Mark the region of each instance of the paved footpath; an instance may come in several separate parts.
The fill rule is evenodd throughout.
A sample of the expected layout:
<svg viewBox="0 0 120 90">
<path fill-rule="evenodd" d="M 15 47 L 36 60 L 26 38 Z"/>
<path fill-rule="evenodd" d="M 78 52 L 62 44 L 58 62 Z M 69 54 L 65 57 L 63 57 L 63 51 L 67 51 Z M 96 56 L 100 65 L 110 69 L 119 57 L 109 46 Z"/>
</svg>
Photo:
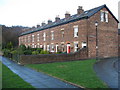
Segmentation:
<svg viewBox="0 0 120 90">
<path fill-rule="evenodd" d="M 29 83 L 36 88 L 79 88 L 77 87 L 72 85 L 64 82 L 52 77 L 47 75 L 40 72 L 36 72 L 36 71 L 31 69 L 24 66 L 19 65 L 10 60 L 6 59 L 8 58 L 2 57 L 0 55 L 0 59 L 2 59 L 2 63 L 5 65 L 12 71 L 18 75 L 24 80 Z"/>
<path fill-rule="evenodd" d="M 107 83 L 110 88 L 118 88 L 118 84 L 119 82 L 118 78 L 119 74 L 118 73 L 118 69 L 115 68 L 116 66 L 118 68 L 118 64 L 115 63 L 118 62 L 118 58 L 110 58 L 112 59 L 108 59 L 102 60 L 98 62 L 94 65 L 94 69 L 99 77 L 105 82 Z"/>
</svg>

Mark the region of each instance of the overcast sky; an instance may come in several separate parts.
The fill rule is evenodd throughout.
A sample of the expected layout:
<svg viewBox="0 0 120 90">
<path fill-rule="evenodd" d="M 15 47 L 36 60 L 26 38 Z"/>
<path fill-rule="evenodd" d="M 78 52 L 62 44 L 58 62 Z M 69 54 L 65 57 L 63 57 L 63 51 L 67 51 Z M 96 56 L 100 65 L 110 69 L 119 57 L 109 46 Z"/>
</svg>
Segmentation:
<svg viewBox="0 0 120 90">
<path fill-rule="evenodd" d="M 120 0 L 0 0 L 0 24 L 7 25 L 5 26 L 19 25 L 33 27 L 31 26 L 36 26 L 38 24 L 42 24 L 40 23 L 44 21 L 47 22 L 49 18 L 50 19 L 53 21 L 54 21 L 57 14 L 58 16 L 59 14 L 60 18 L 64 18 L 64 15 L 66 11 L 69 11 L 71 15 L 76 14 L 78 6 L 83 6 L 84 10 L 88 10 L 93 8 L 96 7 L 100 6 L 104 4 L 106 4 L 108 7 L 116 17 L 118 20 L 118 1 L 120 1 Z"/>
</svg>

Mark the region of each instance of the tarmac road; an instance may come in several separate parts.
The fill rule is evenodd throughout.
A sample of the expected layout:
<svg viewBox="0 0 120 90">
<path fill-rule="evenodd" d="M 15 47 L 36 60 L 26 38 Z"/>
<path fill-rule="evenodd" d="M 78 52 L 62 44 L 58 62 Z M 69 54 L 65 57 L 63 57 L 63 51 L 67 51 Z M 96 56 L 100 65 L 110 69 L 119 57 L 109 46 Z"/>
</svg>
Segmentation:
<svg viewBox="0 0 120 90">
<path fill-rule="evenodd" d="M 100 79 L 102 80 L 111 88 L 118 88 L 118 75 L 119 77 L 118 72 L 118 67 L 119 69 L 118 64 L 118 58 L 112 58 L 110 59 L 106 59 L 98 61 L 94 66 L 94 69 L 98 76 L 98 77 L 102 78 Z"/>
</svg>

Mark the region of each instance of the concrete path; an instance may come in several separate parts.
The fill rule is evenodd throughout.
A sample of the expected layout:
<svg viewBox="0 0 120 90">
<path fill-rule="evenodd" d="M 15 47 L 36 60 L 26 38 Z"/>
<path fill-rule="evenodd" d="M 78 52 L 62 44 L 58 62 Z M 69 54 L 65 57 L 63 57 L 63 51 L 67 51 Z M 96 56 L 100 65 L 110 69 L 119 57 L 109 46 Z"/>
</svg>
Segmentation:
<svg viewBox="0 0 120 90">
<path fill-rule="evenodd" d="M 44 74 L 40 72 L 37 72 L 31 69 L 17 64 L 12 61 L 7 59 L 8 58 L 2 57 L 0 56 L 0 60 L 2 58 L 2 63 L 5 65 L 12 71 L 18 75 L 24 80 L 29 83 L 33 86 L 37 88 L 79 88 L 75 86 L 74 86 L 59 80 L 50 76 Z"/>
<path fill-rule="evenodd" d="M 116 69 L 115 67 L 119 67 L 117 65 L 119 64 L 115 64 L 118 62 L 118 58 L 112 58 L 114 59 L 109 59 L 101 60 L 94 65 L 94 69 L 97 74 L 103 81 L 107 83 L 110 88 L 118 88 L 118 70 L 117 69 L 119 68 Z"/>
</svg>

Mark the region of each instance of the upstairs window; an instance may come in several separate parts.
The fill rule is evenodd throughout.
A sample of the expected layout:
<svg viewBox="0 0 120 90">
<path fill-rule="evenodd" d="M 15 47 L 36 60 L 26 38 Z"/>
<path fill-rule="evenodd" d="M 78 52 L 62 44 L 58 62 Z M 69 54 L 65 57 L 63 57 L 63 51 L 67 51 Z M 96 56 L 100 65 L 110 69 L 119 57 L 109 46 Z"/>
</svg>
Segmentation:
<svg viewBox="0 0 120 90">
<path fill-rule="evenodd" d="M 25 37 L 25 43 L 27 40 L 26 35 Z"/>
<path fill-rule="evenodd" d="M 44 31 L 43 36 L 43 41 L 46 41 L 46 33 Z"/>
<path fill-rule="evenodd" d="M 101 22 L 108 22 L 108 11 L 101 11 Z"/>
<path fill-rule="evenodd" d="M 54 33 L 55 32 L 51 31 L 51 40 L 54 40 Z"/>
<path fill-rule="evenodd" d="M 39 38 L 39 34 L 37 34 L 37 40 L 39 43 L 40 36 Z"/>
<path fill-rule="evenodd" d="M 64 36 L 64 28 L 62 28 L 61 31 L 62 39 Z"/>
<path fill-rule="evenodd" d="M 64 37 L 64 31 L 60 32 L 62 33 L 62 37 Z"/>
<path fill-rule="evenodd" d="M 32 42 L 34 42 L 34 35 L 32 35 Z"/>
<path fill-rule="evenodd" d="M 30 36 L 28 36 L 28 44 L 30 41 Z"/>
<path fill-rule="evenodd" d="M 74 37 L 78 37 L 78 26 L 74 26 Z"/>
</svg>

